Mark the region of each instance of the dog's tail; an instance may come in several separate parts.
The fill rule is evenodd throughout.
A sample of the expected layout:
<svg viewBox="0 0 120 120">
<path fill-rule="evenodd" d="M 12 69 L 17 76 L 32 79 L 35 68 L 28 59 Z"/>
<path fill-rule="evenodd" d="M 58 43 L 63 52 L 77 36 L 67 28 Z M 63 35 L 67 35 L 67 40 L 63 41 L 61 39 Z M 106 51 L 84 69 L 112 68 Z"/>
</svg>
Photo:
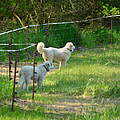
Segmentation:
<svg viewBox="0 0 120 120">
<path fill-rule="evenodd" d="M 40 43 L 39 42 L 37 46 L 37 50 L 41 55 L 43 51 L 43 49 L 45 46 L 46 45 L 42 42 L 41 42 Z"/>
</svg>

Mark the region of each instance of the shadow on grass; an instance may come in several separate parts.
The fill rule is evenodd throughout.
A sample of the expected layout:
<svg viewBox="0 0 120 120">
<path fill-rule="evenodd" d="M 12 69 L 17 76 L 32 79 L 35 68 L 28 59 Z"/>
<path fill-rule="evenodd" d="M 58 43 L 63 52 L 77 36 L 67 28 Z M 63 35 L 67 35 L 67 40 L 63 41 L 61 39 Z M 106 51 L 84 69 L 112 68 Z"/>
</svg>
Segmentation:
<svg viewBox="0 0 120 120">
<path fill-rule="evenodd" d="M 4 120 L 14 120 L 18 119 L 23 120 L 50 120 L 55 119 L 59 120 L 64 119 L 69 120 L 80 119 L 81 117 L 81 120 L 88 120 L 89 116 L 91 119 L 92 120 L 94 117 L 94 119 L 99 120 L 100 117 L 105 117 L 105 115 L 107 115 L 106 117 L 118 117 L 120 114 L 119 112 L 120 108 L 119 104 L 120 102 L 115 99 L 102 99 L 96 98 L 98 99 L 90 98 L 85 98 L 78 96 L 80 97 L 64 96 L 64 95 L 56 101 L 54 102 L 56 103 L 46 104 L 47 103 L 41 104 L 40 101 L 35 103 L 31 102 L 21 103 L 22 107 L 18 106 L 15 107 L 13 112 L 12 110 L 11 112 L 11 106 L 1 106 L 0 109 L 0 119 L 2 120 L 4 117 Z M 55 95 L 56 98 L 60 96 Z"/>
</svg>

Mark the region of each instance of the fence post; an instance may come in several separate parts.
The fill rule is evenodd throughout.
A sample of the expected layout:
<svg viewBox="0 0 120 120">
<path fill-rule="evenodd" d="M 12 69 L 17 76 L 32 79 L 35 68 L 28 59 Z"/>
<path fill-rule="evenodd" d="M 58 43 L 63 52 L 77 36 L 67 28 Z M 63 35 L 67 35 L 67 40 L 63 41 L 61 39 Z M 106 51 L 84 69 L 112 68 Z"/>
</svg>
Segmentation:
<svg viewBox="0 0 120 120">
<path fill-rule="evenodd" d="M 15 97 L 17 96 L 15 96 L 17 93 L 15 90 L 17 82 L 16 83 L 16 78 L 17 68 L 18 56 L 18 52 L 16 52 L 15 55 L 15 59 L 14 72 L 14 77 L 13 86 L 12 99 L 12 110 L 14 110 L 14 102 L 16 102 Z"/>
<path fill-rule="evenodd" d="M 11 67 L 12 62 L 11 59 L 12 53 L 10 52 L 8 52 L 9 60 L 9 74 L 8 72 L 9 76 L 9 80 L 12 80 L 11 73 L 12 72 Z"/>
<path fill-rule="evenodd" d="M 28 38 L 29 34 L 28 36 L 29 25 L 27 23 L 28 28 L 27 28 L 23 31 L 25 31 L 25 41 L 26 45 L 30 43 L 32 41 L 29 41 L 29 36 Z M 26 49 L 26 55 L 29 60 L 29 56 L 28 49 Z"/>
<path fill-rule="evenodd" d="M 12 80 L 11 75 L 12 70 L 11 69 L 12 59 L 11 55 L 12 57 L 12 52 L 10 51 L 8 52 L 9 60 L 9 80 Z M 9 48 L 9 50 L 12 50 L 12 39 L 10 35 Z"/>
<path fill-rule="evenodd" d="M 111 16 L 111 39 L 110 37 L 111 41 L 112 44 L 113 41 L 112 34 L 113 24 L 113 20 Z"/>
<path fill-rule="evenodd" d="M 35 88 L 35 65 L 38 63 L 35 62 L 36 50 L 36 45 L 37 47 L 36 43 L 34 43 L 34 47 L 33 60 L 33 84 L 32 95 L 32 99 L 34 102 L 35 91 L 36 93 Z"/>
<path fill-rule="evenodd" d="M 48 44 L 49 40 L 48 42 L 48 37 L 49 33 L 48 32 L 49 28 L 48 23 L 45 27 L 45 34 L 46 38 L 45 36 L 46 43 L 46 47 L 50 46 Z"/>
</svg>

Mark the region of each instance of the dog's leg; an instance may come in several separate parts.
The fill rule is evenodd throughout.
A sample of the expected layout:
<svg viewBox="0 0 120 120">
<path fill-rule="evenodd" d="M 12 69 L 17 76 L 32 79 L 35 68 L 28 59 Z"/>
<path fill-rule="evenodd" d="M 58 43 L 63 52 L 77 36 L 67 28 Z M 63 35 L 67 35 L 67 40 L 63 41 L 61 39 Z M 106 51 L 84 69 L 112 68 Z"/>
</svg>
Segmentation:
<svg viewBox="0 0 120 120">
<path fill-rule="evenodd" d="M 45 78 L 40 78 L 37 80 L 38 88 L 41 88 L 42 86 L 42 80 Z"/>
<path fill-rule="evenodd" d="M 61 60 L 59 63 L 59 71 L 61 68 Z"/>
<path fill-rule="evenodd" d="M 64 61 L 60 61 L 59 66 L 59 71 L 64 65 L 65 67 L 66 62 Z"/>
<path fill-rule="evenodd" d="M 23 76 L 21 76 L 20 79 L 20 88 L 23 89 L 24 81 L 25 81 L 25 77 Z"/>
<path fill-rule="evenodd" d="M 45 49 L 42 55 L 42 56 L 44 60 L 44 61 L 48 61 L 48 57 L 49 58 L 46 50 Z"/>
<path fill-rule="evenodd" d="M 30 78 L 28 76 L 25 81 L 26 83 L 26 90 L 29 91 L 29 86 Z"/>
</svg>

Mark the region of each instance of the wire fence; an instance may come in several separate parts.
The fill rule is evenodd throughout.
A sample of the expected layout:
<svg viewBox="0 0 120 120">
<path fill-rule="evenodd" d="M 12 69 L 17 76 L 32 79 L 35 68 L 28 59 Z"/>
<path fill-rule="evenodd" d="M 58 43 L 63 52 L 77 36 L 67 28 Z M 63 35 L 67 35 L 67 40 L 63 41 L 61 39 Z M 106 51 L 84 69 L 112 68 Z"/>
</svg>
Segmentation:
<svg viewBox="0 0 120 120">
<path fill-rule="evenodd" d="M 79 113 L 81 110 L 83 114 L 88 111 L 90 112 L 94 110 L 99 111 L 95 102 L 92 106 L 92 98 L 91 101 L 91 106 L 85 106 L 84 103 L 81 105 L 79 100 L 75 97 L 85 96 L 89 96 L 96 97 L 100 95 L 100 97 L 104 97 L 106 95 L 112 96 L 113 94 L 119 97 L 117 91 L 119 91 L 118 80 L 118 76 L 120 75 L 120 71 L 116 68 L 120 66 L 119 65 L 119 50 L 118 52 L 119 47 L 115 48 L 115 50 L 110 48 L 107 52 L 106 50 L 101 48 L 110 46 L 112 45 L 119 46 L 120 42 L 120 19 L 119 14 L 115 16 L 109 16 L 105 17 L 73 22 L 49 23 L 41 25 L 31 25 L 1 33 L 0 34 L 0 81 L 2 81 L 0 86 L 0 90 L 5 92 L 1 92 L 1 96 L 0 100 L 10 98 L 12 93 L 12 82 L 8 80 L 14 77 L 14 69 L 16 74 L 16 81 L 20 81 L 18 75 L 16 72 L 20 70 L 21 66 L 28 65 L 33 65 L 33 60 L 34 50 L 35 43 L 44 42 L 46 47 L 63 47 L 67 42 L 71 41 L 76 47 L 78 51 L 74 53 L 70 62 L 68 60 L 68 66 L 62 71 L 57 70 L 52 72 L 53 73 L 48 74 L 47 81 L 44 82 L 42 89 L 38 90 L 41 94 L 42 97 L 46 97 L 46 99 L 53 95 L 53 98 L 50 98 L 51 102 L 50 104 L 44 100 L 41 102 L 46 102 L 43 104 L 39 103 L 37 104 L 46 108 L 49 112 L 51 111 L 55 112 L 56 110 L 60 112 L 75 113 Z M 29 101 L 31 104 L 31 93 L 28 93 L 19 91 L 19 85 L 17 85 L 17 89 L 19 92 L 18 96 L 23 99 L 18 99 L 20 104 L 28 100 L 27 104 L 29 107 Z M 37 53 L 34 57 L 36 57 L 38 64 L 43 61 L 42 57 Z M 18 56 L 17 67 L 15 71 L 16 52 L 18 52 Z M 103 105 L 98 99 L 97 103 L 102 106 Z M 92 50 L 90 49 L 87 52 L 86 48 L 93 48 Z M 84 51 L 80 51 L 82 47 Z M 113 79 L 115 80 L 114 85 L 113 84 Z M 39 97 L 39 93 L 36 93 L 38 97 Z M 76 104 L 80 104 L 76 107 L 75 106 Z M 57 97 L 59 100 L 56 102 Z M 40 100 L 37 98 L 38 102 Z M 99 110 L 101 111 L 103 107 Z M 58 97 L 61 95 L 61 98 Z M 89 100 L 87 103 L 89 104 Z M 35 60 L 34 63 L 35 66 Z"/>
<path fill-rule="evenodd" d="M 23 44 L 32 44 L 35 40 L 37 44 L 39 42 L 41 41 L 45 42 L 46 46 L 60 47 L 64 46 L 66 42 L 70 41 L 74 43 L 78 48 L 79 46 L 86 47 L 91 47 L 105 46 L 109 44 L 118 44 L 120 40 L 119 37 L 120 15 L 112 15 L 114 16 L 109 16 L 91 19 L 81 21 L 69 22 L 51 23 L 44 24 L 40 25 L 31 25 L 20 28 L 13 30 L 11 30 L 6 32 L 0 33 L 0 43 L 7 43 L 11 41 L 12 43 Z"/>
<path fill-rule="evenodd" d="M 1 103 L 4 103 L 5 105 L 5 101 L 7 100 L 9 100 L 9 101 L 12 106 L 12 111 L 14 108 L 14 106 L 16 101 L 20 96 L 21 94 L 19 92 L 19 72 L 22 66 L 28 65 L 36 67 L 35 66 L 36 63 L 33 63 L 33 58 L 35 62 L 35 60 L 34 56 L 36 55 L 34 51 L 34 46 L 36 46 L 35 42 L 33 45 L 32 43 L 28 45 L 24 44 L 0 44 L 1 48 L 5 48 L 0 50 L 1 57 L 0 58 L 0 84 L 1 82 L 0 89 L 1 90 L 0 97 L 1 95 L 0 99 Z M 31 99 L 34 99 L 34 97 L 31 92 Z"/>
</svg>

